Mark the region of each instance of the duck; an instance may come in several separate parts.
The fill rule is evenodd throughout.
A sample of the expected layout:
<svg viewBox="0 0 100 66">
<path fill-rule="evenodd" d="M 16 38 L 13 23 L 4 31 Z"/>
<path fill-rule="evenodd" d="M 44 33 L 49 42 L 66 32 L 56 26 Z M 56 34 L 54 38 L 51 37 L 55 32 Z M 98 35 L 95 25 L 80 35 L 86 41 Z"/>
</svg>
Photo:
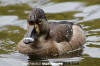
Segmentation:
<svg viewBox="0 0 100 66">
<path fill-rule="evenodd" d="M 41 57 L 48 56 L 57 56 L 69 53 L 71 51 L 73 51 L 77 49 L 82 47 L 85 43 L 86 42 L 85 33 L 81 26 L 79 24 L 75 24 L 71 22 L 64 21 L 56 22 L 48 22 L 47 18 L 46 17 L 43 9 L 39 8 L 35 8 L 28 14 L 27 21 L 27 33 L 26 33 L 24 38 L 17 44 L 16 49 L 21 53 L 26 55 L 41 56 Z"/>
</svg>

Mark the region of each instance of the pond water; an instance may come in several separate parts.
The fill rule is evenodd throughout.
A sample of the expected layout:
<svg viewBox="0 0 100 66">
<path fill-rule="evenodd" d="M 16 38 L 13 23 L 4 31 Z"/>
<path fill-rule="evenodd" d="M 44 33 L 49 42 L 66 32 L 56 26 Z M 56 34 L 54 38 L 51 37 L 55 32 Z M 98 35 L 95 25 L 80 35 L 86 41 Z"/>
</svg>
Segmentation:
<svg viewBox="0 0 100 66">
<path fill-rule="evenodd" d="M 0 66 L 27 66 L 44 65 L 48 65 L 57 66 L 61 65 L 68 66 L 100 66 L 100 0 L 94 0 L 96 1 L 88 0 L 51 0 L 0 0 Z M 83 50 L 78 51 L 76 52 L 62 57 L 62 56 L 54 58 L 48 58 L 31 60 L 28 56 L 21 54 L 17 51 L 16 50 L 16 45 L 23 37 L 26 31 L 26 21 L 27 15 L 33 7 L 34 8 L 37 7 L 38 7 L 43 9 L 46 13 L 46 15 L 49 21 L 70 21 L 76 23 L 81 24 L 84 30 L 85 30 L 87 42 L 85 44 Z"/>
</svg>

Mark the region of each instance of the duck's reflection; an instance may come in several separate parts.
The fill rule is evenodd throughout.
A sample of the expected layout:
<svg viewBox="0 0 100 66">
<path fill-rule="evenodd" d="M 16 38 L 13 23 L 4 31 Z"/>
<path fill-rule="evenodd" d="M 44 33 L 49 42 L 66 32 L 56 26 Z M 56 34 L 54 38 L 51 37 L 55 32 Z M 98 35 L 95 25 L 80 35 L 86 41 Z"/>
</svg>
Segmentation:
<svg viewBox="0 0 100 66">
<path fill-rule="evenodd" d="M 64 56 L 51 57 L 47 57 L 43 58 L 36 56 L 31 56 L 33 55 L 29 56 L 28 66 L 60 66 L 73 65 L 79 65 L 80 61 L 82 58 L 81 59 L 82 53 L 83 50 L 81 49 L 76 51 L 75 51 L 68 54 L 62 55 Z"/>
</svg>

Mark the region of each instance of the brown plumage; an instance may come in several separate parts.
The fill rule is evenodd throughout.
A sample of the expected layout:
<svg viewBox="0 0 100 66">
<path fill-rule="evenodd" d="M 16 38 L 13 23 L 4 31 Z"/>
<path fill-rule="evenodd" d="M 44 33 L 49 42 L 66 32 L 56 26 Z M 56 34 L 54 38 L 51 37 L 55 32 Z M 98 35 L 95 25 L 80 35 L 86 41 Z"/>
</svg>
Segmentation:
<svg viewBox="0 0 100 66">
<path fill-rule="evenodd" d="M 57 22 L 49 23 L 48 22 L 46 18 L 43 10 L 39 8 L 35 8 L 37 9 L 32 10 L 32 13 L 31 11 L 28 17 L 28 27 L 33 25 L 34 27 L 34 31 L 33 29 L 31 35 L 33 35 L 33 37 L 31 36 L 33 39 L 34 37 L 34 41 L 30 42 L 32 43 L 25 44 L 27 40 L 28 41 L 31 39 L 26 40 L 28 39 L 22 39 L 17 45 L 17 50 L 22 53 L 24 54 L 31 55 L 46 56 L 53 56 L 60 55 L 70 52 L 68 51 L 72 51 L 81 47 L 85 42 L 85 36 L 84 32 L 82 28 L 76 24 L 74 24 L 70 22 L 61 22 L 55 23 Z M 40 29 L 36 30 L 38 29 L 34 26 L 35 24 L 39 26 L 37 27 Z M 34 36 L 35 34 L 35 38 Z"/>
<path fill-rule="evenodd" d="M 51 27 L 50 30 L 49 34 L 51 38 L 52 39 L 58 42 L 67 41 L 68 43 L 71 39 L 73 31 L 72 28 L 72 24 L 60 24 L 56 25 L 56 26 L 52 28 L 51 25 L 49 26 Z"/>
</svg>

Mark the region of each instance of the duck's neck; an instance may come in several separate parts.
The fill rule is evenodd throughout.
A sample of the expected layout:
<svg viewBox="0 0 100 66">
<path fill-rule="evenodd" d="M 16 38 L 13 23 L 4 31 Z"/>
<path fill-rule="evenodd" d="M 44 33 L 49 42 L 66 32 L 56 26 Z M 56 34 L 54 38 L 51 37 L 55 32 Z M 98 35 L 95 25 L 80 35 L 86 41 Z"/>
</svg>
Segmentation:
<svg viewBox="0 0 100 66">
<path fill-rule="evenodd" d="M 39 27 L 40 27 L 40 33 L 39 37 L 41 38 L 42 36 L 42 39 L 44 35 L 44 39 L 46 39 L 47 40 L 49 36 L 49 33 L 50 29 L 48 21 L 44 19 L 42 19 L 42 21 Z"/>
<path fill-rule="evenodd" d="M 42 19 L 42 22 L 40 26 L 40 32 L 44 34 L 47 34 L 48 33 L 50 29 L 48 21 L 44 19 Z"/>
</svg>

